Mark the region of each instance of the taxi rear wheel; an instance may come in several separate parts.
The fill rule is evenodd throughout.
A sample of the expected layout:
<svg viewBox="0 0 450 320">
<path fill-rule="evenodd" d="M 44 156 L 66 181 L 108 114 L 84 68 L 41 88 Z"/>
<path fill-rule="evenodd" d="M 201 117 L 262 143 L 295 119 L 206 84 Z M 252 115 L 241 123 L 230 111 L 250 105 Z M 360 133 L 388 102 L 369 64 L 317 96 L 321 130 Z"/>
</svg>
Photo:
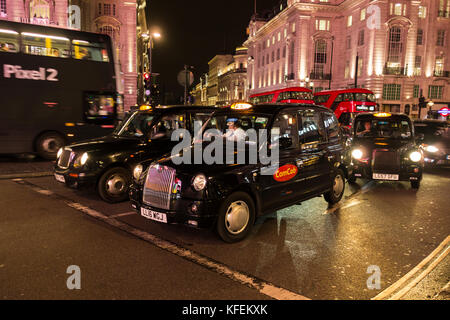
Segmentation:
<svg viewBox="0 0 450 320">
<path fill-rule="evenodd" d="M 414 181 L 411 181 L 411 187 L 414 189 L 419 189 L 420 187 L 420 181 L 416 181 L 418 180 Z"/>
<path fill-rule="evenodd" d="M 220 207 L 216 228 L 220 238 L 226 242 L 231 243 L 237 242 L 243 240 L 249 233 L 255 221 L 255 206 L 251 197 L 246 192 L 236 192 L 232 194 L 224 201 Z"/>
<path fill-rule="evenodd" d="M 65 141 L 63 136 L 56 132 L 47 132 L 38 137 L 36 141 L 36 150 L 39 156 L 47 160 L 55 160 L 57 155 L 58 150 L 65 145 Z"/>
<path fill-rule="evenodd" d="M 337 169 L 333 177 L 332 187 L 331 190 L 324 194 L 324 197 L 327 202 L 331 204 L 334 204 L 340 201 L 344 193 L 345 189 L 345 183 L 344 174 L 342 170 L 341 169 Z"/>
<path fill-rule="evenodd" d="M 124 201 L 128 199 L 128 193 L 129 187 L 131 183 L 131 176 L 129 171 L 125 169 L 120 167 L 116 167 L 108 170 L 103 174 L 99 180 L 97 188 L 100 196 L 103 200 L 110 203 L 114 203 Z"/>
</svg>

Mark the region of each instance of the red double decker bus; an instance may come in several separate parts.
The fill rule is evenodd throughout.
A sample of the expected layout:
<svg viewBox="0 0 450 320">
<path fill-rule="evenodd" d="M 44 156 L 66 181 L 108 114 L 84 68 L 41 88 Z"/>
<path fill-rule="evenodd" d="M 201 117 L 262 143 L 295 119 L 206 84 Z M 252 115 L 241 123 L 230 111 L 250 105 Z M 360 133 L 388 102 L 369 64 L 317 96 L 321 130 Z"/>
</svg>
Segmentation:
<svg viewBox="0 0 450 320">
<path fill-rule="evenodd" d="M 346 126 L 350 126 L 355 113 L 377 111 L 377 105 L 375 101 L 375 96 L 372 91 L 366 89 L 356 88 L 344 89 L 318 92 L 314 94 L 314 100 L 315 104 L 322 105 L 333 110 L 340 123 Z"/>
<path fill-rule="evenodd" d="M 260 93 L 251 95 L 249 99 L 252 104 L 277 103 L 308 103 L 313 104 L 315 99 L 311 90 L 303 87 L 291 87 L 272 91 Z"/>
</svg>

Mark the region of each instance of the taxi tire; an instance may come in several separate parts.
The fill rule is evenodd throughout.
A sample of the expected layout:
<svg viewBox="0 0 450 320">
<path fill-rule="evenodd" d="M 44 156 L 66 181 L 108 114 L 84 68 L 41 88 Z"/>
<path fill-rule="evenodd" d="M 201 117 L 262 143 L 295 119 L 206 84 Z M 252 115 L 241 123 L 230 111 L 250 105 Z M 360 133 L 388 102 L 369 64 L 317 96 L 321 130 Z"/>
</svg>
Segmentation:
<svg viewBox="0 0 450 320">
<path fill-rule="evenodd" d="M 58 150 L 65 145 L 65 141 L 64 137 L 60 134 L 56 132 L 48 132 L 39 136 L 36 140 L 35 148 L 39 156 L 47 160 L 55 160 L 57 155 Z M 48 150 L 48 146 L 47 148 L 45 144 L 49 144 L 49 140 L 52 145 L 50 146 L 55 148 L 53 151 Z"/>
<path fill-rule="evenodd" d="M 131 183 L 131 175 L 129 171 L 124 168 L 120 167 L 116 167 L 108 170 L 101 176 L 98 182 L 97 186 L 97 190 L 101 198 L 105 201 L 109 203 L 115 203 L 124 201 L 129 199 L 128 193 L 129 187 Z M 108 178 L 115 174 L 118 174 L 124 177 L 126 183 L 126 187 L 124 192 L 117 196 L 113 196 L 106 191 L 106 185 Z"/>
<path fill-rule="evenodd" d="M 238 242 L 246 238 L 252 228 L 256 218 L 254 201 L 249 194 L 244 192 L 239 191 L 233 193 L 227 198 L 223 201 L 220 207 L 217 221 L 216 226 L 216 230 L 218 234 L 222 240 L 228 243 L 233 243 Z M 233 234 L 228 231 L 225 225 L 225 216 L 229 207 L 232 203 L 237 201 L 243 201 L 247 206 L 249 210 L 249 219 L 247 224 L 244 230 L 238 234 Z"/>
<path fill-rule="evenodd" d="M 420 187 L 420 181 L 416 180 L 417 181 L 410 181 L 412 189 L 419 189 Z"/>
<path fill-rule="evenodd" d="M 336 169 L 336 170 L 332 178 L 332 184 L 334 184 L 334 181 L 337 175 L 340 175 L 342 179 L 343 183 L 343 186 L 342 191 L 337 197 L 335 194 L 333 190 L 333 189 L 323 194 L 326 201 L 331 204 L 334 204 L 340 201 L 345 191 L 345 177 L 344 172 L 340 169 Z"/>
</svg>

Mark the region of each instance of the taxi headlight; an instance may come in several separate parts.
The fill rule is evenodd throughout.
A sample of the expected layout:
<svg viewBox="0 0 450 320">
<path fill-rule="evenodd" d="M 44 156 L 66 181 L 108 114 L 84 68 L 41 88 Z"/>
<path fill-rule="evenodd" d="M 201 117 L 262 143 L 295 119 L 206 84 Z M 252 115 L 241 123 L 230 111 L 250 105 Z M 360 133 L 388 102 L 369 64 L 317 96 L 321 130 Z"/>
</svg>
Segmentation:
<svg viewBox="0 0 450 320">
<path fill-rule="evenodd" d="M 74 167 L 79 167 L 84 165 L 87 161 L 89 157 L 88 153 L 86 152 L 79 156 L 77 157 L 74 163 Z"/>
<path fill-rule="evenodd" d="M 414 152 L 411 152 L 409 156 L 411 160 L 411 161 L 415 162 L 419 162 L 422 158 L 422 157 L 421 153 L 417 151 L 412 151 Z"/>
<path fill-rule="evenodd" d="M 63 152 L 63 149 L 65 148 L 60 148 L 57 153 L 57 159 L 60 157 Z"/>
<path fill-rule="evenodd" d="M 136 181 L 138 181 L 139 180 L 143 170 L 143 166 L 140 164 L 139 164 L 134 168 L 133 172 L 133 176 Z"/>
<path fill-rule="evenodd" d="M 196 191 L 200 191 L 204 189 L 206 186 L 207 180 L 204 174 L 199 174 L 198 175 L 197 174 L 193 180 L 192 185 Z"/>
<path fill-rule="evenodd" d="M 434 153 L 439 151 L 439 149 L 437 147 L 433 146 L 429 145 L 431 146 L 426 146 L 425 149 L 427 152 Z"/>
<path fill-rule="evenodd" d="M 362 150 L 358 149 L 354 149 L 352 152 L 352 157 L 358 160 L 362 158 L 363 154 Z"/>
</svg>

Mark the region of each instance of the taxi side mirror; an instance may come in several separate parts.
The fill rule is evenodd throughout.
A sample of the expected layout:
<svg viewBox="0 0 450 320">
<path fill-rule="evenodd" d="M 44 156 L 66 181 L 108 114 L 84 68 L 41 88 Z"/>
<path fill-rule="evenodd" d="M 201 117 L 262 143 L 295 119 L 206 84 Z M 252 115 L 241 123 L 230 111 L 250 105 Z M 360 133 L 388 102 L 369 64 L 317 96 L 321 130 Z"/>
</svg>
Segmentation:
<svg viewBox="0 0 450 320">
<path fill-rule="evenodd" d="M 280 150 L 287 149 L 291 147 L 292 147 L 292 138 L 286 137 L 280 137 L 279 140 L 279 144 Z"/>
</svg>

